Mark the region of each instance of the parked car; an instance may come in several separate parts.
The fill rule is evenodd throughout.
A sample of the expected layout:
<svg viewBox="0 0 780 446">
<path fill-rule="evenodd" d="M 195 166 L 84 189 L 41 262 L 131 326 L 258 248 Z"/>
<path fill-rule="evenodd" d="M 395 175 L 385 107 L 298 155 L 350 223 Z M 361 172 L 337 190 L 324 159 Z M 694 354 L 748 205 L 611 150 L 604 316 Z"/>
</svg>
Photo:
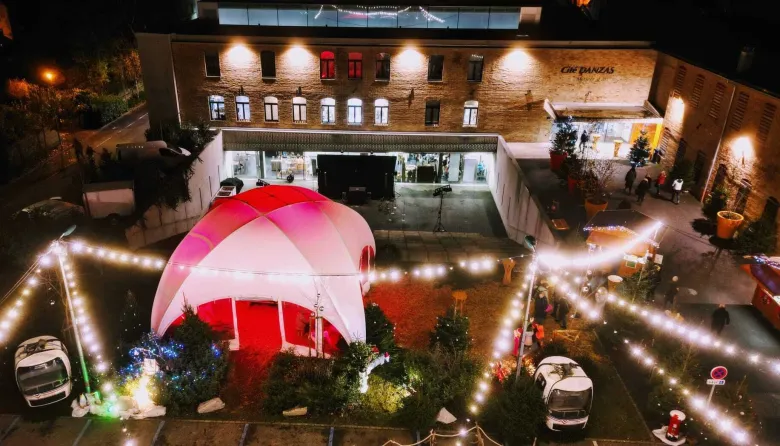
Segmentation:
<svg viewBox="0 0 780 446">
<path fill-rule="evenodd" d="M 13 214 L 14 219 L 22 216 L 26 216 L 30 218 L 41 216 L 53 219 L 57 219 L 65 217 L 79 216 L 84 214 L 84 207 L 64 201 L 59 197 L 52 197 L 49 199 L 40 201 L 30 205 Z"/>
<path fill-rule="evenodd" d="M 30 407 L 39 407 L 55 403 L 68 398 L 72 390 L 71 366 L 66 347 L 61 341 L 54 337 L 45 335 L 26 340 L 17 347 L 14 364 L 16 381 L 19 389 Z"/>
<path fill-rule="evenodd" d="M 581 367 L 572 359 L 560 356 L 551 356 L 542 360 L 537 367 L 533 380 L 542 392 L 544 402 L 548 409 L 546 424 L 548 428 L 554 431 L 575 430 L 581 430 L 585 428 L 588 420 L 593 398 L 593 383 Z"/>
</svg>

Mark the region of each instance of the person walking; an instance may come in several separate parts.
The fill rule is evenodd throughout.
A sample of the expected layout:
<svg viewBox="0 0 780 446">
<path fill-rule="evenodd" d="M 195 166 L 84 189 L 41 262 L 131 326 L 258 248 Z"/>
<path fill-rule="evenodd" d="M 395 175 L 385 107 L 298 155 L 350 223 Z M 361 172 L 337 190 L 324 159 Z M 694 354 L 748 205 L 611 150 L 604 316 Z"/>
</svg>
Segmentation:
<svg viewBox="0 0 780 446">
<path fill-rule="evenodd" d="M 645 196 L 647 192 L 650 188 L 650 177 L 645 177 L 636 188 L 637 203 L 642 204 Z"/>
<path fill-rule="evenodd" d="M 540 291 L 538 295 L 534 302 L 534 319 L 539 323 L 544 323 L 545 318 L 547 313 L 547 308 L 549 304 L 546 291 Z"/>
<path fill-rule="evenodd" d="M 712 317 L 711 327 L 712 331 L 718 335 L 720 335 L 725 326 L 730 324 L 730 319 L 728 311 L 725 308 L 725 304 L 720 304 L 718 308 L 713 312 Z"/>
<path fill-rule="evenodd" d="M 589 140 L 589 136 L 587 130 L 584 130 L 580 138 L 580 149 L 582 150 L 588 142 Z"/>
<path fill-rule="evenodd" d="M 672 186 L 673 193 L 672 196 L 672 202 L 675 204 L 679 204 L 681 191 L 682 191 L 683 184 L 683 180 L 680 178 L 678 178 L 673 181 Z"/>
<path fill-rule="evenodd" d="M 658 176 L 656 182 L 656 195 L 657 197 L 661 197 L 661 191 L 666 181 L 667 175 L 665 171 L 661 171 Z"/>
<path fill-rule="evenodd" d="M 560 325 L 563 330 L 567 329 L 568 314 L 570 311 L 570 305 L 568 299 L 562 297 L 559 305 L 558 312 L 558 318 Z"/>
<path fill-rule="evenodd" d="M 678 280 L 679 280 L 678 276 L 674 276 L 671 281 L 670 286 L 665 295 L 664 305 L 664 309 L 670 308 L 674 308 L 676 298 L 679 292 Z"/>
<path fill-rule="evenodd" d="M 625 176 L 625 190 L 627 194 L 631 194 L 632 189 L 637 176 L 637 174 L 636 170 L 634 166 L 632 166 Z"/>
</svg>

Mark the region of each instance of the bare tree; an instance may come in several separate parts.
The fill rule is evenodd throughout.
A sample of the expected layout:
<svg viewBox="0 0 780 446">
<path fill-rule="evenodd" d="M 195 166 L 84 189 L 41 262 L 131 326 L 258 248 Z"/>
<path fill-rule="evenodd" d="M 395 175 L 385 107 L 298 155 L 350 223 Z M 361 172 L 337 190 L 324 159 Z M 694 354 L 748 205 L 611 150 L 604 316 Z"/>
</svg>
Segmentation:
<svg viewBox="0 0 780 446">
<path fill-rule="evenodd" d="M 617 164 L 614 159 L 606 158 L 592 158 L 583 160 L 582 173 L 583 171 L 583 191 L 589 200 L 595 204 L 603 204 L 606 200 L 607 193 L 609 184 L 617 169 Z"/>
</svg>

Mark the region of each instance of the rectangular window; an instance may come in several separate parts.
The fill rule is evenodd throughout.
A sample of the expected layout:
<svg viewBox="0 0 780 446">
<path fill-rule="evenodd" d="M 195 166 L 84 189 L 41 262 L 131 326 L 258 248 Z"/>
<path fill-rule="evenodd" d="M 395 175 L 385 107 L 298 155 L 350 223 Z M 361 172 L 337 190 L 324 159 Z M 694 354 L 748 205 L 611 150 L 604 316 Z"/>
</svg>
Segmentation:
<svg viewBox="0 0 780 446">
<path fill-rule="evenodd" d="M 686 154 L 687 150 L 687 142 L 685 139 L 681 139 L 676 153 L 675 155 L 674 164 L 672 165 L 676 166 L 679 165 L 681 161 L 685 159 Z"/>
<path fill-rule="evenodd" d="M 425 126 L 439 126 L 440 109 L 440 105 L 439 101 L 430 101 L 426 103 L 425 118 Z"/>
<path fill-rule="evenodd" d="M 774 104 L 766 103 L 764 107 L 759 123 L 757 134 L 757 140 L 761 148 L 765 148 L 767 143 L 768 138 L 776 112 L 777 108 Z"/>
<path fill-rule="evenodd" d="M 335 124 L 335 103 L 328 103 L 330 104 L 323 103 L 321 107 L 321 120 L 322 124 Z"/>
<path fill-rule="evenodd" d="M 459 13 L 458 8 L 448 7 L 430 7 L 428 10 L 423 12 L 423 19 L 421 20 L 427 21 L 427 28 L 448 29 L 454 29 L 458 28 Z"/>
<path fill-rule="evenodd" d="M 693 179 L 694 183 L 698 184 L 700 180 L 705 167 L 706 159 L 706 154 L 702 151 L 698 151 L 696 159 L 694 163 L 693 170 Z"/>
<path fill-rule="evenodd" d="M 389 110 L 389 106 L 385 105 L 376 105 L 375 108 L 375 125 L 387 125 L 388 123 Z"/>
<path fill-rule="evenodd" d="M 486 7 L 479 8 L 460 8 L 458 20 L 458 29 L 487 29 L 490 15 L 490 8 Z"/>
<path fill-rule="evenodd" d="M 320 79 L 335 79 L 335 54 L 330 51 L 325 51 L 321 53 L 320 60 Z"/>
<path fill-rule="evenodd" d="M 348 105 L 348 124 L 354 125 L 358 125 L 362 123 L 362 105 Z"/>
<path fill-rule="evenodd" d="M 307 10 L 305 6 L 278 6 L 278 22 L 279 26 L 292 26 L 303 27 L 307 26 Z"/>
<path fill-rule="evenodd" d="M 710 106 L 708 113 L 709 116 L 714 119 L 718 119 L 721 106 L 722 102 L 725 92 L 725 85 L 721 83 L 717 83 Z"/>
<path fill-rule="evenodd" d="M 469 60 L 468 67 L 467 80 L 474 82 L 482 82 L 483 62 L 483 56 L 479 55 L 472 55 Z"/>
<path fill-rule="evenodd" d="M 293 121 L 296 123 L 305 123 L 307 119 L 306 117 L 307 115 L 306 104 L 304 103 L 301 104 L 295 103 L 293 105 Z"/>
<path fill-rule="evenodd" d="M 675 79 L 673 93 L 674 97 L 680 97 L 687 71 L 686 67 L 681 65 L 678 69 Z"/>
<path fill-rule="evenodd" d="M 441 81 L 443 78 L 443 69 L 444 55 L 432 55 L 429 57 L 428 70 L 428 81 Z"/>
<path fill-rule="evenodd" d="M 477 123 L 477 119 L 478 107 L 475 105 L 466 105 L 464 109 L 464 113 L 463 124 L 464 127 L 476 127 Z"/>
<path fill-rule="evenodd" d="M 520 8 L 506 8 L 490 7 L 489 28 L 492 29 L 517 29 L 520 21 Z"/>
<path fill-rule="evenodd" d="M 376 80 L 389 81 L 390 77 L 390 56 L 385 53 L 381 53 L 377 55 L 376 66 L 376 71 L 375 76 Z"/>
<path fill-rule="evenodd" d="M 739 131 L 741 128 L 745 113 L 748 105 L 749 95 L 743 92 L 740 92 L 737 98 L 736 104 L 734 108 L 734 112 L 732 116 L 730 127 L 733 130 Z"/>
<path fill-rule="evenodd" d="M 279 26 L 278 17 L 278 12 L 275 6 L 254 6 L 249 9 L 249 25 L 270 26 Z"/>
<path fill-rule="evenodd" d="M 362 59 L 354 59 L 350 58 L 348 61 L 348 79 L 362 79 Z"/>
<path fill-rule="evenodd" d="M 276 77 L 275 56 L 275 52 L 271 51 L 261 51 L 261 67 L 262 77 L 265 79 L 272 79 Z"/>
<path fill-rule="evenodd" d="M 265 102 L 265 122 L 279 122 L 278 107 L 278 103 L 271 103 Z"/>
<path fill-rule="evenodd" d="M 217 121 L 222 121 L 226 120 L 225 109 L 224 97 L 212 95 L 213 96 L 209 96 L 209 101 L 210 119 Z"/>
<path fill-rule="evenodd" d="M 247 96 L 236 96 L 236 102 L 237 120 L 240 121 L 246 122 L 250 121 L 250 111 L 249 100 Z"/>
<path fill-rule="evenodd" d="M 218 14 L 219 24 L 224 25 L 249 25 L 248 12 L 246 7 L 238 8 L 240 7 L 220 7 L 218 10 Z"/>
<path fill-rule="evenodd" d="M 698 108 L 700 103 L 701 95 L 703 90 L 705 79 L 703 75 L 698 75 L 696 78 L 693 89 L 691 97 L 691 104 L 694 108 Z"/>
<path fill-rule="evenodd" d="M 219 54 L 215 51 L 206 51 L 204 55 L 206 74 L 207 77 L 220 77 L 220 67 Z"/>
</svg>

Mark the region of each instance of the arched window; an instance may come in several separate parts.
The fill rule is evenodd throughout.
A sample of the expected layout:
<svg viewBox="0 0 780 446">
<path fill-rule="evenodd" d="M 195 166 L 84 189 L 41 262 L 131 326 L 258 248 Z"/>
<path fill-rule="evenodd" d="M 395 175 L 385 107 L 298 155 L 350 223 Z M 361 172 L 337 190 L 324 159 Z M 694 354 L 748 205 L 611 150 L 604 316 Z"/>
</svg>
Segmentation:
<svg viewBox="0 0 780 446">
<path fill-rule="evenodd" d="M 389 81 L 390 79 L 390 55 L 387 53 L 379 53 L 376 57 L 376 67 L 375 76 L 376 80 Z"/>
<path fill-rule="evenodd" d="M 331 51 L 322 51 L 320 57 L 320 75 L 321 79 L 335 79 L 335 54 Z"/>
<path fill-rule="evenodd" d="M 305 98 L 301 97 L 294 97 L 292 101 L 293 105 L 293 123 L 305 123 L 307 120 L 307 102 Z"/>
<path fill-rule="evenodd" d="M 775 222 L 777 217 L 778 209 L 780 209 L 780 202 L 774 197 L 769 197 L 766 201 L 762 215 L 762 219 L 772 222 Z"/>
<path fill-rule="evenodd" d="M 389 117 L 389 101 L 386 99 L 376 99 L 375 102 L 375 125 L 387 125 Z"/>
<path fill-rule="evenodd" d="M 355 125 L 362 124 L 362 100 L 354 98 L 348 100 L 348 124 Z"/>
<path fill-rule="evenodd" d="M 210 120 L 218 120 L 222 121 L 226 120 L 225 109 L 224 97 L 217 95 L 210 95 L 208 98 L 210 114 Z"/>
<path fill-rule="evenodd" d="M 335 124 L 335 99 L 331 98 L 326 98 L 321 100 L 321 120 L 322 124 Z"/>
<path fill-rule="evenodd" d="M 478 101 L 466 101 L 464 106 L 464 110 L 463 127 L 476 127 L 477 123 L 478 105 Z"/>
<path fill-rule="evenodd" d="M 236 96 L 236 102 L 237 120 L 246 122 L 250 121 L 250 113 L 249 100 L 248 96 Z"/>
<path fill-rule="evenodd" d="M 362 79 L 362 53 L 350 52 L 348 55 L 348 79 Z"/>
<path fill-rule="evenodd" d="M 278 98 L 271 96 L 264 98 L 265 118 L 265 122 L 279 122 L 278 103 Z"/>
</svg>

